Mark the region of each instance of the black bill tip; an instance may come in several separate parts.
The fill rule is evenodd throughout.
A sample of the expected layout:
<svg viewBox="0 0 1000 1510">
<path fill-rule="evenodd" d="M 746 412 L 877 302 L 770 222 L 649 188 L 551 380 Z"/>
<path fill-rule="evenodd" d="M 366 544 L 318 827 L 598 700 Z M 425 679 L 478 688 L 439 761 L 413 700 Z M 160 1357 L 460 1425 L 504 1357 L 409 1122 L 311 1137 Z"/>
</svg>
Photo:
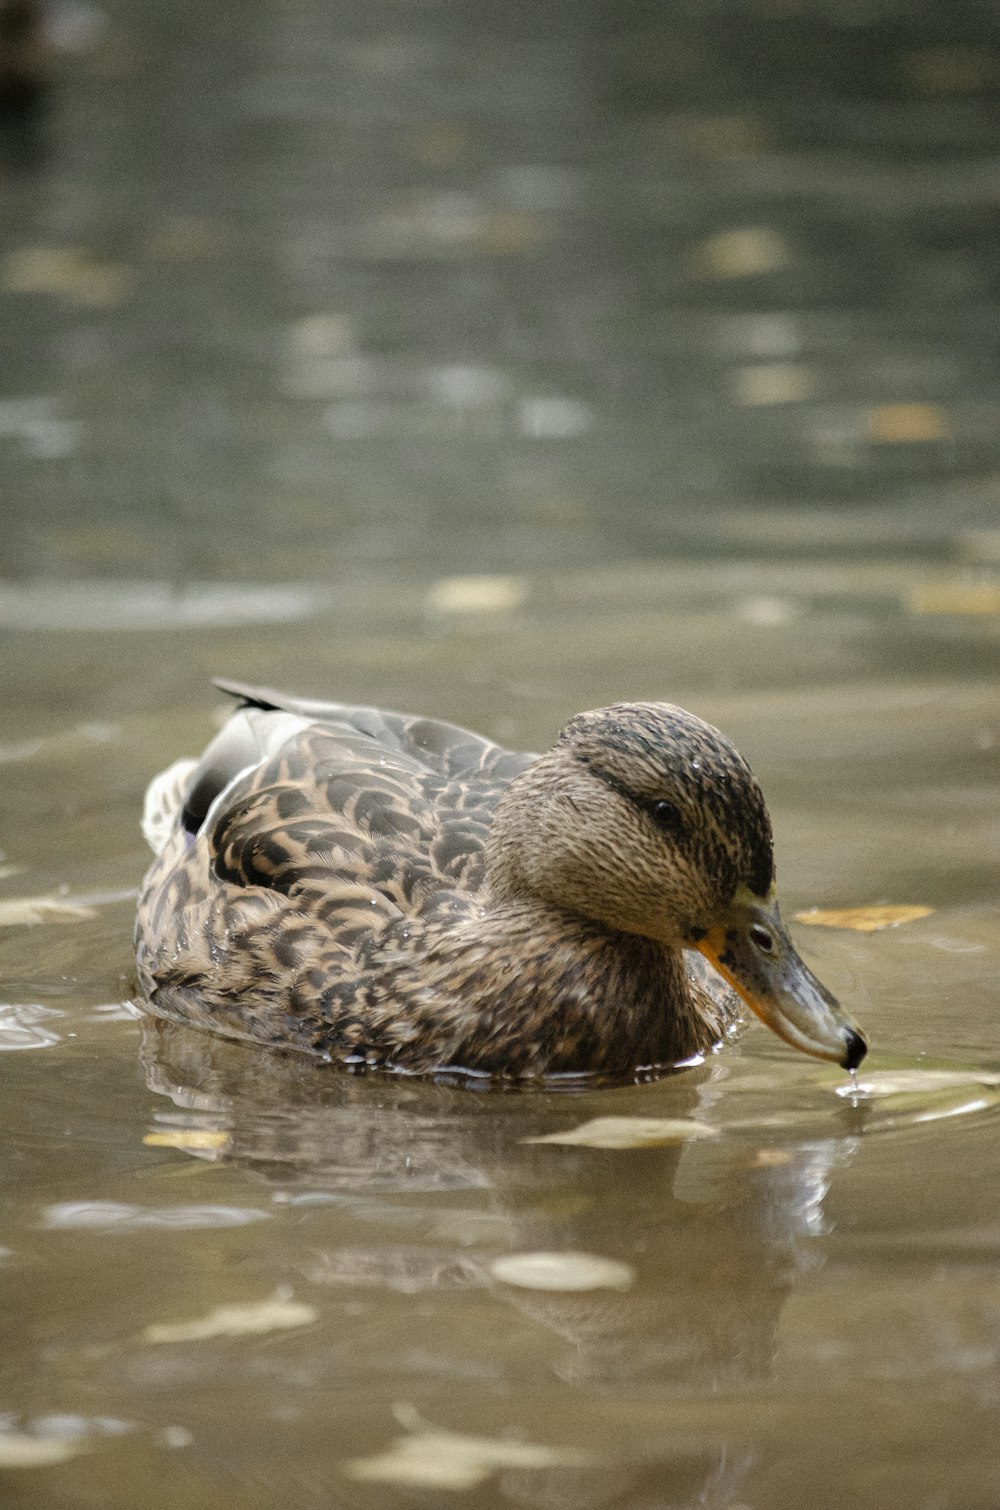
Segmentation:
<svg viewBox="0 0 1000 1510">
<path fill-rule="evenodd" d="M 855 1071 L 866 1055 L 868 1046 L 863 1035 L 849 1028 L 846 1032 L 846 1042 L 845 1055 L 841 1062 L 842 1066 L 851 1071 Z"/>
</svg>

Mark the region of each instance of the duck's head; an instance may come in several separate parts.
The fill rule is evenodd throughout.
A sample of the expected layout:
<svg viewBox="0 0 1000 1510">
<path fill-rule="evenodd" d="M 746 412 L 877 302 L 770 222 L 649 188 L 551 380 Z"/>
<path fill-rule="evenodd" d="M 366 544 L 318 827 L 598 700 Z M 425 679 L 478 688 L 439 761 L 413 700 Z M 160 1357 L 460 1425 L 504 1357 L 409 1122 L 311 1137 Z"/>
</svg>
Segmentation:
<svg viewBox="0 0 1000 1510">
<path fill-rule="evenodd" d="M 511 783 L 496 811 L 487 852 L 490 886 L 498 899 L 533 899 L 580 915 L 611 929 L 655 939 L 669 947 L 699 949 L 765 1023 L 797 1049 L 854 1069 L 867 1051 L 864 1036 L 798 956 L 780 918 L 775 888 L 771 822 L 759 787 L 747 763 L 717 729 L 678 707 L 657 703 L 622 704 L 577 715 L 563 731 L 554 747 Z"/>
</svg>

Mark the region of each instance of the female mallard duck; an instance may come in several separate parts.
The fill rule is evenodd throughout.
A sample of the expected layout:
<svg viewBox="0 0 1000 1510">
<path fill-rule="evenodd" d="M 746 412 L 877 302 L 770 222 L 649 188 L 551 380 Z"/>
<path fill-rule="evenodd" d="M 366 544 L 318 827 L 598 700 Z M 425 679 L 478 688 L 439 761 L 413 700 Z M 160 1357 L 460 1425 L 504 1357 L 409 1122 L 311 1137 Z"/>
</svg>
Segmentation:
<svg viewBox="0 0 1000 1510">
<path fill-rule="evenodd" d="M 141 890 L 136 935 L 139 980 L 151 1010 L 231 1036 L 312 1052 L 332 1061 L 416 1072 L 453 1069 L 523 1076 L 587 1072 L 626 1074 L 676 1063 L 715 1044 L 737 1004 L 725 980 L 769 1026 L 796 1048 L 854 1069 L 867 1049 L 862 1034 L 798 957 L 780 920 L 774 888 L 771 826 L 762 794 L 747 764 L 719 731 L 678 707 L 655 703 L 622 704 L 575 716 L 546 755 L 514 754 L 473 733 L 433 720 L 304 700 L 220 681 L 241 704 L 198 762 L 181 761 L 151 783 L 143 828 L 157 855 Z"/>
</svg>

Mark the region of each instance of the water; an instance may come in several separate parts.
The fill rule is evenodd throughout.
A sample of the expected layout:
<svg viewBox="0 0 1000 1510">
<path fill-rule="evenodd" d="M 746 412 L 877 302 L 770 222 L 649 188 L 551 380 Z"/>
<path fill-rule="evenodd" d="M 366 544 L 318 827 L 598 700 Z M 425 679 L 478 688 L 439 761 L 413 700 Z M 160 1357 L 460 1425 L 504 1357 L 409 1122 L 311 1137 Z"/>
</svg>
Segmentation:
<svg viewBox="0 0 1000 1510">
<path fill-rule="evenodd" d="M 6 1282 L 0 1372 L 0 1498 L 11 1507 L 435 1505 L 791 1510 L 902 1505 L 922 1510 L 994 1510 L 1000 1377 L 997 837 L 997 424 L 993 26 L 916 6 L 751 6 L 510 9 L 500 25 L 465 4 L 354 9 L 304 2 L 296 7 L 180 7 L 162 24 L 126 5 L 55 7 L 49 114 L 4 136 L 0 480 L 4 525 L 0 858 L 0 1269 Z M 755 1024 L 710 1059 L 651 1085 L 512 1093 L 345 1074 L 145 1021 L 130 1014 L 132 892 L 148 860 L 137 826 L 145 782 L 171 759 L 199 751 L 214 727 L 213 673 L 448 717 L 522 748 L 544 746 L 572 712 L 629 696 L 678 700 L 727 730 L 754 765 L 774 816 L 783 911 L 896 904 L 931 908 L 922 919 L 872 934 L 792 924 L 801 952 L 870 1033 L 873 1052 L 856 1079 L 793 1053 Z M 604 1117 L 695 1120 L 707 1136 L 631 1150 L 535 1141 Z M 538 1252 L 600 1261 L 562 1291 L 515 1284 L 501 1261 Z"/>
</svg>

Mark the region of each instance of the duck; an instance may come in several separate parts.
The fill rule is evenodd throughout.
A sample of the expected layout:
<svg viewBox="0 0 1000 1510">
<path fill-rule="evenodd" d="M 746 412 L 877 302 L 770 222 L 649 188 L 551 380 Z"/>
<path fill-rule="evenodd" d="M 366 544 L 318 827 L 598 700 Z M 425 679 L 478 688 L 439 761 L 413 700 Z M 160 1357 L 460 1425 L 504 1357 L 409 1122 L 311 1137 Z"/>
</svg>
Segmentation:
<svg viewBox="0 0 1000 1510">
<path fill-rule="evenodd" d="M 221 679 L 215 685 L 235 701 L 229 718 L 199 759 L 179 760 L 153 780 L 146 795 L 142 828 L 155 856 L 140 890 L 135 935 L 139 1006 L 156 1015 L 235 1038 L 306 1053 L 353 1070 L 525 1080 L 579 1076 L 650 1078 L 718 1047 L 746 1005 L 790 1046 L 853 1071 L 867 1052 L 865 1035 L 800 958 L 781 919 L 775 885 L 772 827 L 762 792 L 746 761 L 719 730 L 675 704 L 626 701 L 575 715 L 545 754 L 513 752 L 478 734 L 433 718 L 306 699 Z"/>
</svg>

